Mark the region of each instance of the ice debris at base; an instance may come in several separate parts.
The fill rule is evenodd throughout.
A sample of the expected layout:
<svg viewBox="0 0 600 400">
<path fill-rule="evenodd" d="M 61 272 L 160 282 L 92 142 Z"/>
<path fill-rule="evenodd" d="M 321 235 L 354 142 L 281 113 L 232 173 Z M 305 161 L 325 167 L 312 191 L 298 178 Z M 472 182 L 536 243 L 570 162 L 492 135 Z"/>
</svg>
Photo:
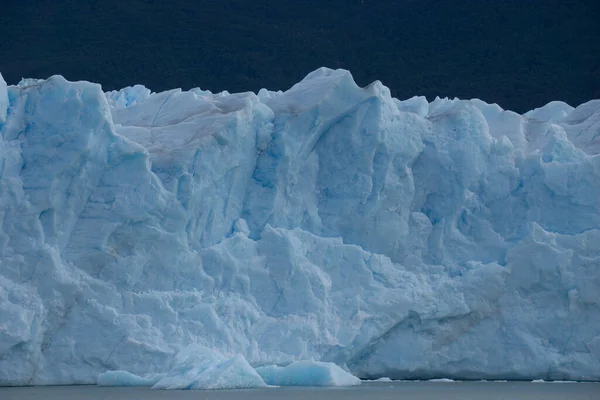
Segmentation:
<svg viewBox="0 0 600 400">
<path fill-rule="evenodd" d="M 452 379 L 446 378 L 436 378 L 435 379 L 431 379 L 427 380 L 430 382 L 447 383 L 456 383 L 457 381 Z"/>
<path fill-rule="evenodd" d="M 284 367 L 274 365 L 256 368 L 256 370 L 267 384 L 273 386 L 351 386 L 358 385 L 362 382 L 356 377 L 341 368 L 335 364 L 330 362 L 304 361 L 296 361 Z"/>
<path fill-rule="evenodd" d="M 393 382 L 393 380 L 387 377 L 383 377 L 376 379 L 371 379 L 373 380 L 368 379 L 362 380 L 365 382 Z"/>
<path fill-rule="evenodd" d="M 121 370 L 114 371 L 109 371 L 99 374 L 97 381 L 97 385 L 102 386 L 139 386 L 143 387 L 148 386 L 148 387 L 152 386 L 164 376 L 164 374 L 149 374 L 143 377 Z"/>
<path fill-rule="evenodd" d="M 0 384 L 90 384 L 108 370 L 125 370 L 140 377 L 167 371 L 177 353 L 198 342 L 227 354 L 239 354 L 251 365 L 285 364 L 310 359 L 344 365 L 357 377 L 425 380 L 445 375 L 458 379 L 600 380 L 600 99 L 573 108 L 563 103 L 550 103 L 523 116 L 477 100 L 411 98 L 405 101 L 395 100 L 380 82 L 358 88 L 348 71 L 319 69 L 286 92 L 212 93 L 198 89 L 152 93 L 141 85 L 105 94 L 97 84 L 67 81 L 60 76 L 8 86 L 0 79 Z M 239 358 L 232 369 L 245 367 Z"/>
<path fill-rule="evenodd" d="M 152 389 L 228 389 L 257 388 L 269 386 L 350 386 L 360 384 L 360 380 L 333 363 L 310 361 L 304 361 L 294 362 L 284 368 L 274 365 L 260 367 L 256 369 L 250 366 L 244 357 L 239 354 L 228 358 L 214 350 L 199 345 L 195 345 L 186 348 L 179 352 L 172 363 L 171 369 L 165 374 L 152 374 L 142 377 L 133 374 L 126 371 L 111 371 L 98 375 L 98 385 L 105 386 L 152 386 Z"/>
<path fill-rule="evenodd" d="M 267 387 L 267 386 L 255 369 L 251 367 L 243 356 L 238 354 L 230 358 L 225 357 L 216 351 L 199 345 L 195 345 L 184 349 L 177 355 L 169 372 L 154 384 L 153 389 L 233 389 Z"/>
</svg>

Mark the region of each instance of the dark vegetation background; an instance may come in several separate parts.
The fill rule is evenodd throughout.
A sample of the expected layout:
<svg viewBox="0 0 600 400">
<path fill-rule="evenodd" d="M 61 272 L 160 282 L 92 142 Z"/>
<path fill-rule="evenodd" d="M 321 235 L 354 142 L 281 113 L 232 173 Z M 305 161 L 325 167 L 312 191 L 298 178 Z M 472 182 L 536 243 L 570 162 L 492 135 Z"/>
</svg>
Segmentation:
<svg viewBox="0 0 600 400">
<path fill-rule="evenodd" d="M 320 66 L 349 69 L 361 86 L 378 79 L 390 88 L 394 96 L 402 99 L 416 95 L 479 98 L 521 112 L 558 99 L 575 105 L 600 96 L 600 0 L 148 0 L 0 0 L 0 71 L 8 83 L 14 84 L 22 77 L 46 77 L 59 73 L 71 80 L 87 80 L 101 83 L 106 91 L 142 82 L 155 91 L 178 87 L 188 89 L 195 86 L 210 90 L 255 91 L 263 87 L 275 90 L 286 89 Z"/>
</svg>

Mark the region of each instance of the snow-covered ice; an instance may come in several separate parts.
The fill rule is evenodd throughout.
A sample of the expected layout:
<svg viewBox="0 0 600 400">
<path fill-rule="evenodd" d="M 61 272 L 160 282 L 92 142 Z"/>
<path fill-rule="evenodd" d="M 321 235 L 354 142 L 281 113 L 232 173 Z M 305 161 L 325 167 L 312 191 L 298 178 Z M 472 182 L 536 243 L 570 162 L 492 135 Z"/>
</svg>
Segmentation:
<svg viewBox="0 0 600 400">
<path fill-rule="evenodd" d="M 395 100 L 380 82 L 358 88 L 348 71 L 321 68 L 289 90 L 234 94 L 173 90 L 157 94 L 140 85 L 104 94 L 98 84 L 69 82 L 57 75 L 46 80 L 27 79 L 12 87 L 0 79 L 0 385 L 79 384 L 122 381 L 124 385 L 165 374 L 158 387 L 223 387 L 241 377 L 252 378 L 253 367 L 311 360 L 334 363 L 361 378 L 428 379 L 443 376 L 457 379 L 600 380 L 600 99 L 573 108 L 557 101 L 522 115 L 476 100 L 413 98 L 405 101 Z M 203 373 L 200 354 L 219 368 Z"/>
</svg>

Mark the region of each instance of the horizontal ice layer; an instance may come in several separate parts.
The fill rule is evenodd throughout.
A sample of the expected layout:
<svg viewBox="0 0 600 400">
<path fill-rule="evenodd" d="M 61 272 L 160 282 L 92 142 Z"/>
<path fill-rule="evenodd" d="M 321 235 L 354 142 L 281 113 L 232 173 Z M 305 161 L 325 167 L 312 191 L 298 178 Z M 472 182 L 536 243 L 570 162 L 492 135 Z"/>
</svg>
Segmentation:
<svg viewBox="0 0 600 400">
<path fill-rule="evenodd" d="M 296 361 L 284 367 L 274 365 L 261 367 L 256 370 L 268 385 L 279 386 L 355 386 L 361 383 L 360 379 L 345 371 L 335 364 L 331 363 L 311 361 Z"/>
<path fill-rule="evenodd" d="M 347 71 L 318 69 L 288 91 L 233 94 L 195 90 L 154 93 L 140 86 L 104 94 L 99 86 L 85 82 L 70 83 L 58 76 L 45 80 L 25 80 L 13 87 L 0 80 L 0 384 L 55 384 L 96 383 L 100 373 L 121 370 L 139 376 L 168 371 L 174 358 L 190 345 L 201 345 L 244 357 L 250 365 L 286 364 L 309 359 L 336 363 L 360 377 L 490 379 L 600 380 L 600 211 L 599 100 L 574 108 L 555 102 L 523 116 L 480 101 L 414 98 L 404 101 L 394 100 L 379 82 L 359 89 Z"/>
</svg>

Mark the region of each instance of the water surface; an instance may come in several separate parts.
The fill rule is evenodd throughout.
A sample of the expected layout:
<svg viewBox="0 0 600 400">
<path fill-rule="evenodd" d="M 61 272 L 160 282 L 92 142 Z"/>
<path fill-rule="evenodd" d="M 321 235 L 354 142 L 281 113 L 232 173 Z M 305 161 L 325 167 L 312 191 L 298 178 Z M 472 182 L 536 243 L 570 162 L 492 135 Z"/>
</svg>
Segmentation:
<svg viewBox="0 0 600 400">
<path fill-rule="evenodd" d="M 541 383 L 519 382 L 368 382 L 356 387 L 342 388 L 312 388 L 290 387 L 259 389 L 202 391 L 165 391 L 146 388 L 83 386 L 26 387 L 18 388 L 0 388 L 0 400 L 51 400 L 66 399 L 89 400 L 152 400 L 156 399 L 233 400 L 253 400 L 272 399 L 295 400 L 303 399 L 318 400 L 366 400 L 432 400 L 436 399 L 453 400 L 600 400 L 600 384 L 592 383 Z"/>
</svg>

